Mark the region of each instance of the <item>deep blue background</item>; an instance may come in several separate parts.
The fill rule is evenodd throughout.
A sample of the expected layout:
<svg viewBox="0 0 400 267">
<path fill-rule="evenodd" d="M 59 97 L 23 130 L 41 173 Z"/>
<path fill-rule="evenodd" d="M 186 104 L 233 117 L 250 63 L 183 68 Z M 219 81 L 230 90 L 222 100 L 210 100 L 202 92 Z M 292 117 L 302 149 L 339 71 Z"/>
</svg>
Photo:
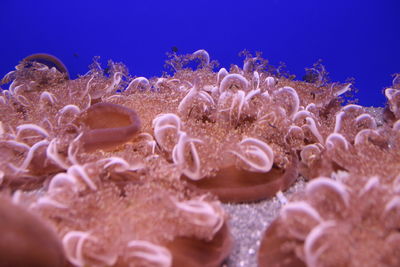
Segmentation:
<svg viewBox="0 0 400 267">
<path fill-rule="evenodd" d="M 237 55 L 241 50 L 262 51 L 265 58 L 276 65 L 281 61 L 285 62 L 290 72 L 296 74 L 299 79 L 304 75 L 304 67 L 310 67 L 316 61 L 321 58 L 328 71 L 332 80 L 344 82 L 347 77 L 354 77 L 359 90 L 358 97 L 362 105 L 381 106 L 386 102 L 381 89 L 391 85 L 392 74 L 400 71 L 400 0 L 394 0 L 352 0 L 307 0 L 221 1 L 216 0 L 200 1 L 187 0 L 183 1 L 117 1 L 56 1 L 28 1 L 0 0 L 0 53 L 1 57 L 0 76 L 13 69 L 20 59 L 32 53 L 44 52 L 56 55 L 66 64 L 72 77 L 86 73 L 93 57 L 99 55 L 105 63 L 108 59 L 125 63 L 132 75 L 151 77 L 162 73 L 167 51 L 176 46 L 180 53 L 190 53 L 201 48 L 206 50 L 226 68 L 232 63 L 241 64 L 241 58 Z"/>
</svg>

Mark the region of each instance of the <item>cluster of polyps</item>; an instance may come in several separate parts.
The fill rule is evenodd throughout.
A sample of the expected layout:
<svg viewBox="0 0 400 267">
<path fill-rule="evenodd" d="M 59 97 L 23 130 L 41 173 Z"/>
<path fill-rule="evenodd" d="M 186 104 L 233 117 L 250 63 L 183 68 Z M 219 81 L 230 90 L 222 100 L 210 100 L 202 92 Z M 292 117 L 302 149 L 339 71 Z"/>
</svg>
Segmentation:
<svg viewBox="0 0 400 267">
<path fill-rule="evenodd" d="M 210 78 L 205 74 L 199 71 L 198 76 L 194 78 L 194 86 L 191 82 L 182 79 L 188 78 L 178 73 L 176 76 L 181 78 L 174 78 L 168 81 L 168 84 L 173 83 L 185 83 L 189 84 L 189 88 L 185 89 L 181 87 L 177 88 L 180 91 L 187 90 L 185 97 L 182 98 L 178 107 L 179 114 L 196 116 L 198 112 L 207 116 L 213 121 L 219 119 L 225 121 L 229 121 L 232 125 L 236 126 L 241 123 L 241 120 L 250 117 L 259 118 L 260 115 L 265 115 L 257 112 L 261 105 L 257 105 L 253 103 L 255 99 L 260 99 L 266 103 L 270 100 L 269 91 L 274 91 L 276 82 L 273 77 L 260 74 L 256 71 L 250 73 L 244 73 L 240 68 L 236 66 L 236 73 L 229 73 L 224 67 L 219 70 L 215 78 Z M 209 82 L 216 78 L 216 83 Z M 202 77 L 202 73 L 206 76 Z M 192 111 L 196 108 L 196 112 Z M 296 111 L 296 108 L 291 109 Z"/>
<path fill-rule="evenodd" d="M 125 144 L 128 151 L 134 151 L 135 142 L 145 144 L 153 155 L 159 152 L 156 141 L 150 133 L 138 132 L 140 124 L 134 111 L 122 105 L 103 103 L 123 100 L 122 95 L 112 95 L 121 86 L 124 74 L 122 70 L 116 70 L 106 79 L 97 70 L 75 81 L 53 79 L 58 73 L 42 66 L 35 69 L 22 69 L 42 77 L 52 76 L 40 85 L 30 80 L 18 70 L 11 75 L 16 77 L 9 90 L 2 91 L 0 99 L 0 128 L 1 142 L 0 181 L 3 188 L 16 181 L 24 184 L 31 178 L 41 190 L 31 194 L 17 184 L 13 197 L 14 202 L 25 206 L 44 217 L 56 227 L 64 246 L 65 254 L 71 264 L 78 266 L 109 266 L 113 265 L 126 266 L 148 265 L 157 266 L 171 266 L 174 253 L 170 252 L 165 245 L 173 242 L 177 238 L 185 238 L 195 244 L 204 240 L 211 244 L 225 221 L 224 213 L 218 202 L 208 195 L 199 197 L 197 193 L 185 188 L 177 180 L 174 186 L 182 189 L 176 192 L 168 188 L 169 184 L 156 190 L 148 189 L 125 198 L 121 196 L 128 191 L 141 190 L 136 183 L 127 173 L 135 173 L 149 167 L 135 156 L 124 154 Z M 178 116 L 176 143 L 168 150 L 168 140 L 164 138 L 171 128 L 171 122 L 159 122 L 154 125 L 159 148 L 169 151 L 175 163 L 181 167 L 188 176 L 198 177 L 199 162 L 194 160 L 197 170 L 193 172 L 186 153 L 189 146 L 189 158 L 197 153 L 193 144 L 198 140 L 189 137 L 181 130 Z M 127 90 L 143 92 L 150 88 L 150 81 L 140 76 L 129 83 Z M 97 204 L 104 208 L 117 207 L 121 211 L 106 219 L 101 209 L 93 210 L 93 216 L 85 216 Z M 226 246 L 221 250 L 211 246 L 222 262 L 230 248 L 228 232 L 222 238 Z M 154 230 L 147 222 L 154 219 L 154 213 L 159 215 L 158 222 L 167 227 Z M 123 179 L 123 192 L 108 178 L 114 174 Z M 206 54 L 200 52 L 196 55 L 208 65 Z M 148 176 L 142 187 L 147 187 L 153 177 L 143 171 Z M 89 206 L 78 202 L 84 198 L 88 199 Z M 117 235 L 124 226 L 128 228 L 125 234 Z M 194 252 L 199 249 L 194 245 L 186 247 Z M 4 118 L 5 114 L 15 114 L 9 120 Z M 205 93 L 199 92 L 200 98 L 204 100 Z M 160 200 L 165 206 L 153 204 Z M 127 213 L 131 214 L 130 219 L 124 219 Z M 102 151 L 106 147 L 112 151 Z M 115 188 L 107 191 L 106 187 Z M 185 198 L 180 194 L 185 191 Z M 114 232 L 107 231 L 114 228 Z"/>
<path fill-rule="evenodd" d="M 63 237 L 62 241 L 66 255 L 69 261 L 76 266 L 82 267 L 91 264 L 91 266 L 112 266 L 116 264 L 118 260 L 126 262 L 130 266 L 135 266 L 138 264 L 147 264 L 159 267 L 168 267 L 172 265 L 172 256 L 168 249 L 162 246 L 157 245 L 145 240 L 132 240 L 127 243 L 124 249 L 125 250 L 124 259 L 122 260 L 118 258 L 118 254 L 113 253 L 103 254 L 91 252 L 89 249 L 84 249 L 85 246 L 92 248 L 99 243 L 99 239 L 89 232 L 77 231 L 70 231 Z"/>
<path fill-rule="evenodd" d="M 148 79 L 144 77 L 137 77 L 131 81 L 125 90 L 126 92 L 140 90 L 140 91 L 144 91 L 149 90 L 150 86 L 150 83 Z"/>
<path fill-rule="evenodd" d="M 78 231 L 70 231 L 63 236 L 62 242 L 66 256 L 71 263 L 79 267 L 87 265 L 88 261 L 84 258 L 88 256 L 85 254 L 84 245 L 86 245 L 90 242 L 94 244 L 98 243 L 98 239 L 92 235 L 88 232 Z M 91 254 L 92 261 L 95 260 L 101 264 L 105 264 L 111 266 L 115 264 L 118 259 L 116 255 L 111 255 Z"/>
<path fill-rule="evenodd" d="M 341 111 L 336 114 L 336 118 L 334 132 L 337 133 L 341 133 L 345 135 L 348 140 L 353 141 L 357 133 L 364 129 L 376 129 L 377 125 L 375 119 L 371 115 L 367 114 L 361 106 L 351 104 L 343 107 Z"/>
<path fill-rule="evenodd" d="M 31 172 L 30 165 L 34 160 L 40 164 L 44 163 L 46 156 L 43 159 L 42 152 L 48 147 L 49 143 L 50 135 L 47 130 L 33 123 L 21 124 L 16 127 L 16 131 L 12 133 L 8 132 L 2 133 L 6 138 L 1 141 L 0 144 L 1 150 L 4 156 L 0 165 L 4 174 L 4 179 L 13 184 L 13 179 L 18 179 L 18 177 L 25 176 L 29 181 L 29 177 L 35 178 L 33 173 Z M 12 157 L 10 155 L 19 155 Z"/>
<path fill-rule="evenodd" d="M 112 200 L 119 194 L 110 193 L 111 188 L 103 187 L 97 178 L 97 184 L 93 183 L 94 177 L 89 177 L 89 170 L 80 166 L 73 166 L 64 174 L 59 174 L 51 180 L 47 193 L 36 200 L 31 207 L 46 217 L 60 216 L 66 220 L 66 227 L 59 225 L 63 233 L 62 241 L 67 258 L 71 263 L 77 266 L 112 266 L 116 264 L 120 266 L 136 266 L 142 264 L 149 264 L 153 266 L 171 266 L 173 257 L 170 251 L 163 245 L 167 242 L 173 242 L 175 237 L 182 235 L 184 236 L 196 229 L 195 234 L 207 240 L 212 240 L 214 236 L 221 228 L 225 220 L 225 215 L 218 201 L 211 201 L 209 196 L 204 195 L 185 199 L 178 199 L 174 194 L 163 192 L 161 188 L 150 190 L 145 186 L 134 187 L 132 192 L 125 188 L 129 197 L 116 201 Z M 155 211 L 160 220 L 167 218 L 165 222 L 158 221 L 163 227 L 156 232 L 151 230 L 152 226 L 142 220 L 153 220 Z M 146 232 L 137 232 L 137 228 L 147 228 L 149 233 L 153 232 L 151 236 L 146 236 Z M 21 202 L 21 191 L 14 195 L 15 202 Z M 108 162 L 127 165 L 119 160 L 112 158 Z M 114 211 L 94 212 L 105 207 L 110 208 Z M 90 213 L 93 217 L 83 219 L 81 214 Z M 104 213 L 113 212 L 106 218 L 97 217 Z M 107 231 L 102 230 L 102 223 L 107 224 Z M 115 215 L 119 218 L 110 218 Z M 79 200 L 82 196 L 86 199 Z M 115 224 L 110 224 L 111 219 Z"/>
<path fill-rule="evenodd" d="M 311 136 L 316 138 L 316 141 L 322 144 L 324 138 L 330 133 L 320 132 L 319 112 L 339 96 L 344 93 L 350 90 L 350 83 L 344 86 L 332 85 L 327 92 L 319 92 L 324 98 L 321 103 L 316 100 L 315 103 L 306 98 L 300 98 L 310 93 L 303 88 L 304 84 L 298 84 L 300 89 L 290 86 L 284 84 L 290 84 L 297 85 L 297 84 L 283 78 L 281 80 L 281 86 L 276 85 L 278 82 L 276 78 L 272 77 L 255 66 L 255 62 L 261 58 L 257 57 L 247 57 L 242 70 L 235 65 L 229 73 L 225 68 L 221 68 L 216 75 L 216 82 L 210 85 L 210 78 L 206 75 L 202 78 L 203 72 L 198 71 L 196 79 L 204 79 L 201 83 L 197 81 L 195 86 L 188 90 L 185 97 L 182 99 L 178 108 L 180 114 L 190 114 L 194 107 L 200 102 L 203 106 L 203 110 L 209 121 L 227 121 L 232 125 L 237 127 L 245 121 L 255 121 L 261 124 L 268 124 L 272 127 L 276 127 L 275 123 L 281 121 L 301 127 L 307 132 L 311 132 Z M 304 117 L 305 121 L 299 125 L 295 121 L 303 120 L 299 117 Z M 179 75 L 179 70 L 176 76 L 184 78 L 188 76 Z"/>
<path fill-rule="evenodd" d="M 12 157 L 5 158 L 0 165 L 4 174 L 4 179 L 11 183 L 19 176 L 29 177 L 35 180 L 36 173 L 49 173 L 68 168 L 71 164 L 75 164 L 73 154 L 59 153 L 58 146 L 62 138 L 68 136 L 65 132 L 77 127 L 71 123 L 82 110 L 90 106 L 90 95 L 81 92 L 79 87 L 68 85 L 62 75 L 56 71 L 40 64 L 33 64 L 32 68 L 26 69 L 20 66 L 13 73 L 15 78 L 10 85 L 8 90 L 3 90 L 0 99 L 2 134 L 2 151 L 6 150 L 13 154 L 17 153 L 20 155 L 17 161 Z M 17 115 L 7 119 L 5 114 L 19 114 L 24 114 L 22 118 Z M 73 141 L 69 151 L 74 147 Z M 69 160 L 65 156 L 71 156 Z M 25 150 L 21 154 L 21 149 Z"/>
<path fill-rule="evenodd" d="M 325 140 L 332 131 L 331 122 L 327 122 L 320 116 L 323 111 L 330 118 L 338 107 L 337 97 L 350 89 L 350 84 L 343 86 L 333 85 L 325 92 L 321 86 L 311 88 L 319 94 L 314 103 L 307 90 L 312 86 L 294 82 L 282 77 L 272 77 L 271 73 L 266 72 L 258 65 L 261 61 L 259 57 L 247 57 L 242 70 L 239 66 L 234 66 L 228 71 L 223 67 L 216 73 L 212 72 L 209 66 L 209 55 L 202 49 L 178 62 L 178 56 L 174 56 L 173 62 L 176 73 L 171 77 L 157 79 L 154 85 L 161 93 L 166 92 L 176 96 L 167 108 L 170 113 L 157 114 L 152 123 L 155 140 L 166 156 L 170 160 L 181 169 L 183 176 L 193 181 L 208 180 L 202 178 L 210 178 L 233 166 L 240 172 L 244 170 L 256 173 L 268 173 L 274 164 L 277 169 L 284 170 L 294 160 L 288 156 L 294 150 L 301 151 L 304 147 L 303 158 L 311 151 L 306 145 L 310 145 L 321 153 L 325 148 Z M 196 71 L 181 68 L 187 62 L 199 57 L 205 59 L 206 64 Z M 235 138 L 220 138 L 225 130 L 237 131 Z M 204 129 L 208 124 L 215 128 L 215 133 L 209 133 L 203 138 Z M 362 126 L 369 119 L 364 116 L 357 119 Z M 135 96 L 139 99 L 143 94 L 137 89 Z M 225 161 L 212 160 L 217 155 Z M 212 146 L 216 146 L 213 152 L 207 152 Z M 304 159 L 303 163 L 312 161 Z M 132 84 L 137 84 L 139 80 Z"/>
<path fill-rule="evenodd" d="M 377 129 L 377 124 L 375 120 L 372 116 L 365 112 L 364 108 L 358 105 L 351 104 L 343 107 L 336 113 L 335 122 L 333 129 L 325 130 L 324 135 L 318 130 L 324 128 L 320 126 L 318 128 L 311 112 L 303 111 L 298 112 L 295 116 L 295 122 L 298 121 L 305 120 L 306 124 L 302 128 L 307 127 L 314 136 L 315 138 L 315 142 L 304 146 L 301 151 L 300 155 L 303 163 L 309 170 L 314 168 L 314 174 L 310 178 L 327 173 L 321 173 L 315 172 L 315 169 L 324 168 L 330 164 L 332 154 L 345 153 L 350 153 L 349 151 L 357 148 L 369 142 L 371 136 L 379 136 Z M 305 171 L 303 175 L 308 176 Z M 346 168 L 340 164 L 338 165 L 344 168 Z"/>
<path fill-rule="evenodd" d="M 274 160 L 274 155 L 273 151 L 269 145 L 263 142 L 258 139 L 254 138 L 244 138 L 238 145 L 238 150 L 229 150 L 229 152 L 237 156 L 244 164 L 243 168 L 255 172 L 261 172 L 261 173 L 270 171 L 272 167 Z"/>
<path fill-rule="evenodd" d="M 307 175 L 307 170 L 304 174 L 310 178 L 322 175 L 329 175 L 331 171 L 344 170 L 363 175 L 376 175 L 380 177 L 388 177 L 384 179 L 391 179 L 400 171 L 399 167 L 394 163 L 400 159 L 399 149 L 399 134 L 396 122 L 391 128 L 386 126 L 382 127 L 378 127 L 374 118 L 364 112 L 361 106 L 354 105 L 349 105 L 344 107 L 337 113 L 334 131 L 326 137 L 324 145 L 320 144 L 313 144 L 305 146 L 300 154 L 304 164 L 308 166 L 308 170 L 314 170 L 311 176 Z M 374 159 L 379 158 L 379 161 Z"/>
<path fill-rule="evenodd" d="M 81 136 L 82 135 L 78 135 L 75 139 L 74 138 L 68 146 L 67 155 L 67 157 L 66 157 L 60 153 L 59 145 L 60 141 L 57 137 L 51 140 L 46 149 L 46 157 L 51 161 L 62 169 L 68 169 L 71 164 L 79 164 L 77 159 L 76 158 L 77 151 L 78 141 Z"/>
<path fill-rule="evenodd" d="M 153 121 L 154 135 L 155 139 L 160 147 L 168 152 L 172 152 L 173 148 L 173 144 L 175 144 L 179 138 L 179 134 L 181 131 L 181 120 L 177 115 L 173 114 L 159 114 Z"/>
<path fill-rule="evenodd" d="M 232 74 L 218 75 L 218 79 L 223 78 L 218 88 L 219 97 L 217 103 L 217 116 L 229 121 L 235 125 L 238 125 L 241 119 L 245 119 L 247 117 L 251 117 L 259 123 L 266 121 L 270 122 L 266 119 L 271 116 L 273 121 L 278 116 L 277 112 L 283 112 L 285 117 L 289 119 L 299 110 L 300 99 L 295 90 L 291 87 L 285 86 L 279 89 L 275 87 L 276 83 L 275 79 L 270 76 L 260 75 L 256 70 L 249 82 L 245 77 L 240 74 Z"/>
<path fill-rule="evenodd" d="M 219 78 L 223 77 L 218 89 L 219 97 L 217 103 L 217 117 L 222 119 L 229 120 L 232 124 L 237 125 L 243 117 L 248 116 L 255 115 L 251 113 L 251 101 L 255 96 L 260 95 L 264 96 L 259 87 L 260 82 L 258 73 L 254 72 L 258 75 L 254 75 L 252 80 L 253 82 L 252 87 L 245 77 L 240 74 L 226 74 L 225 76 L 221 75 L 217 77 Z M 219 74 L 222 72 L 220 70 Z"/>
<path fill-rule="evenodd" d="M 119 207 L 121 212 L 110 220 L 115 223 L 126 213 L 132 212 L 137 218 L 151 214 L 159 215 L 157 222 L 177 220 L 174 227 L 185 229 L 183 236 L 196 236 L 202 240 L 210 240 L 223 229 L 224 217 L 218 203 L 199 193 L 189 197 L 170 193 L 171 188 L 138 192 L 154 179 L 152 170 L 160 166 L 162 182 L 168 184 L 168 173 L 176 170 L 182 178 L 200 188 L 201 182 L 209 189 L 213 186 L 219 191 L 248 197 L 251 190 L 269 191 L 268 195 L 258 194 L 257 198 L 269 196 L 287 188 L 297 176 L 297 154 L 300 154 L 304 169 L 315 172 L 310 178 L 340 170 L 353 171 L 361 166 L 363 174 L 370 172 L 380 177 L 369 181 L 361 191 L 368 195 L 377 188 L 381 188 L 383 174 L 388 174 L 388 181 L 400 171 L 398 167 L 400 136 L 400 121 L 394 122 L 386 134 L 362 107 L 355 105 L 340 106 L 339 96 L 351 89 L 350 84 L 325 86 L 324 69 L 320 64 L 309 70 L 315 84 L 294 81 L 264 70 L 264 62 L 260 58 L 247 56 L 242 69 L 235 64 L 228 72 L 224 67 L 214 74 L 208 53 L 202 49 L 186 57 L 174 56 L 170 64 L 177 71 L 173 77 L 163 77 L 149 80 L 140 76 L 126 83 L 125 69 L 115 64 L 108 79 L 98 66 L 80 79 L 68 81 L 54 69 L 38 64 L 31 69 L 23 67 L 7 75 L 7 80 L 14 80 L 0 97 L 0 158 L 0 181 L 5 187 L 9 181 L 18 178 L 42 178 L 49 183 L 38 183 L 37 187 L 43 187 L 28 206 L 43 213 L 50 221 L 54 221 L 50 209 L 64 219 L 73 210 L 78 216 L 85 213 L 74 200 L 110 194 L 117 199 L 98 201 L 104 208 Z M 322 243 L 322 237 L 331 240 L 334 232 L 341 237 L 343 225 L 354 225 L 354 221 L 346 221 L 341 214 L 353 210 L 355 194 L 352 185 L 321 178 L 307 186 L 306 194 L 310 197 L 299 202 L 290 203 L 283 209 L 280 221 L 284 222 L 290 237 L 304 245 L 304 250 L 294 250 L 303 263 L 319 266 L 324 255 L 329 262 L 331 258 L 330 250 Z M 119 244 L 104 252 L 105 242 L 101 226 L 91 225 L 69 227 L 69 220 L 54 223 L 61 229 L 60 233 L 70 262 L 79 266 L 87 264 L 114 265 L 118 262 L 168 266 L 173 262 L 173 253 L 155 238 L 144 235 L 140 236 L 118 237 Z M 388 110 L 398 119 L 399 79 L 397 75 L 392 87 L 385 91 L 389 104 Z M 398 209 L 399 197 L 382 200 L 385 208 L 382 216 L 386 218 Z M 120 201 L 128 201 L 125 196 L 130 187 L 135 187 L 134 194 L 143 196 L 120 208 Z M 192 71 L 181 67 L 194 59 L 200 61 L 199 69 Z M 322 194 L 327 197 L 328 203 L 311 198 Z M 241 194 L 244 178 L 249 185 L 245 194 Z M 138 204 L 137 210 L 126 212 L 132 202 Z M 13 196 L 17 203 L 24 194 L 21 190 Z M 160 213 L 153 203 L 163 206 L 168 212 Z M 387 238 L 387 244 L 398 240 L 397 235 Z M 385 159 L 380 165 L 372 160 L 381 156 Z M 96 210 L 93 216 L 100 221 L 101 210 Z M 116 191 L 108 194 L 105 186 L 113 187 Z M 139 131 L 139 115 L 145 119 Z M 174 185 L 188 190 L 176 179 Z M 324 215 L 323 210 L 331 211 L 332 215 Z M 117 94 L 126 85 L 125 92 Z M 120 227 L 112 224 L 109 228 Z M 8 119 L 8 114 L 16 114 Z"/>
<path fill-rule="evenodd" d="M 268 229 L 260 251 L 267 254 L 261 255 L 262 261 L 270 260 L 262 263 L 266 266 L 275 266 L 284 255 L 288 256 L 287 261 L 299 261 L 300 265 L 313 266 L 359 266 L 363 265 L 378 266 L 397 266 L 400 262 L 398 255 L 400 247 L 395 243 L 399 241 L 400 236 L 397 230 L 399 221 L 400 197 L 398 193 L 389 186 L 381 184 L 377 176 L 369 179 L 356 177 L 364 183 L 356 186 L 348 184 L 350 178 L 346 176 L 343 182 L 329 178 L 321 177 L 312 181 L 308 184 L 302 201 L 291 202 L 283 207 L 278 218 L 275 223 L 275 229 Z M 263 250 L 279 240 L 282 242 L 276 253 Z"/>
<path fill-rule="evenodd" d="M 396 74 L 395 78 L 393 80 L 393 86 L 389 88 L 385 89 L 385 95 L 388 101 L 388 107 L 389 109 L 393 114 L 396 119 L 396 120 L 400 119 L 400 74 Z"/>
<path fill-rule="evenodd" d="M 162 148 L 168 152 L 171 152 L 174 163 L 182 169 L 182 173 L 189 177 L 190 179 L 197 180 L 202 178 L 200 159 L 196 148 L 195 143 L 202 143 L 201 140 L 189 137 L 186 132 L 181 130 L 182 127 L 180 118 L 174 114 L 161 114 L 153 120 L 154 133 L 155 139 L 160 146 Z M 191 160 L 188 159 L 187 146 L 189 150 L 189 157 Z"/>
<path fill-rule="evenodd" d="M 128 257 L 135 257 L 141 259 L 150 264 L 154 266 L 161 267 L 167 267 L 172 265 L 172 256 L 168 249 L 161 246 L 156 245 L 150 242 L 141 240 L 133 240 L 128 243 L 128 248 L 133 251 L 128 254 Z M 131 265 L 134 266 L 136 265 Z"/>
<path fill-rule="evenodd" d="M 210 107 L 214 106 L 215 104 L 213 99 L 208 93 L 203 90 L 199 88 L 198 84 L 195 83 L 193 86 L 186 95 L 180 102 L 177 110 L 179 114 L 188 115 L 187 112 L 192 113 L 193 111 L 192 107 L 195 106 L 199 106 L 200 108 L 200 112 L 203 113 L 209 111 Z M 196 111 L 193 112 L 197 112 L 197 109 Z"/>
<path fill-rule="evenodd" d="M 188 220 L 195 225 L 196 225 L 213 229 L 211 237 L 220 230 L 224 222 L 224 213 L 219 203 L 215 201 L 213 202 L 205 201 L 206 196 L 204 195 L 199 197 L 185 201 L 181 201 L 173 200 L 177 208 L 183 211 Z"/>
<path fill-rule="evenodd" d="M 198 180 L 204 177 L 204 175 L 201 171 L 201 163 L 198 151 L 195 145 L 196 143 L 205 145 L 203 141 L 201 140 L 189 137 L 187 133 L 182 130 L 182 123 L 179 117 L 174 114 L 161 114 L 153 120 L 154 133 L 155 139 L 161 148 L 171 153 L 172 157 L 174 163 L 182 168 L 182 173 L 192 180 Z M 272 149 L 264 142 L 256 138 L 245 138 L 233 149 L 227 150 L 227 152 L 234 154 L 242 163 L 244 169 L 256 172 L 267 172 L 272 168 L 274 155 Z"/>
</svg>

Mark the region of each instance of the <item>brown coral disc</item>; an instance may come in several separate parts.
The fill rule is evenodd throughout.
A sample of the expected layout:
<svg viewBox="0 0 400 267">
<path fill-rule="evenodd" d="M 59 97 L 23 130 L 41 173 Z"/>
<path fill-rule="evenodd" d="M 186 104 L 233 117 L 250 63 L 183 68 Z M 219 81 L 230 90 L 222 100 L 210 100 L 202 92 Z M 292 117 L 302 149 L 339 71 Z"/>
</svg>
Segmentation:
<svg viewBox="0 0 400 267">
<path fill-rule="evenodd" d="M 140 119 L 136 112 L 133 110 L 120 105 L 108 103 L 99 103 L 93 105 L 85 111 L 81 119 L 81 120 L 84 125 L 85 129 L 81 138 L 85 151 L 92 151 L 98 149 L 112 149 L 129 141 L 133 137 L 135 136 L 140 129 L 141 125 Z"/>
<path fill-rule="evenodd" d="M 304 262 L 295 254 L 295 244 L 292 246 L 288 245 L 289 242 L 296 242 L 291 239 L 285 237 L 283 232 L 280 229 L 281 219 L 279 218 L 274 221 L 271 224 L 265 232 L 264 237 L 261 243 L 258 254 L 258 266 L 263 267 L 301 267 L 306 266 Z"/>
<path fill-rule="evenodd" d="M 55 67 L 57 70 L 65 75 L 66 79 L 69 79 L 69 75 L 68 71 L 66 67 L 62 62 L 61 60 L 54 56 L 49 54 L 43 53 L 39 53 L 37 54 L 33 54 L 23 59 L 23 62 L 29 63 L 30 62 L 37 62 L 45 65 L 49 67 L 50 68 Z"/>
<path fill-rule="evenodd" d="M 296 155 L 292 154 L 290 158 L 290 162 L 286 169 L 274 167 L 267 173 L 252 172 L 240 169 L 234 166 L 232 166 L 222 169 L 213 177 L 209 177 L 196 181 L 191 180 L 186 178 L 189 184 L 193 185 L 200 189 L 210 192 L 218 196 L 220 201 L 227 203 L 249 202 L 261 200 L 266 198 L 273 197 L 277 192 L 286 190 L 298 178 L 298 159 Z"/>
<path fill-rule="evenodd" d="M 229 228 L 225 223 L 210 241 L 201 240 L 187 237 L 180 237 L 171 242 L 167 246 L 173 256 L 173 266 L 178 267 L 178 266 L 197 267 L 214 267 L 221 266 L 222 262 L 228 257 L 233 245 L 233 240 L 230 233 Z"/>
<path fill-rule="evenodd" d="M 1 231 L 0 246 L 0 266 L 6 266 L 21 267 L 25 266 L 40 267 L 50 267 L 65 266 L 65 259 L 60 241 L 54 232 L 45 225 L 43 221 L 19 206 L 6 199 L 0 198 L 0 227 Z"/>
</svg>

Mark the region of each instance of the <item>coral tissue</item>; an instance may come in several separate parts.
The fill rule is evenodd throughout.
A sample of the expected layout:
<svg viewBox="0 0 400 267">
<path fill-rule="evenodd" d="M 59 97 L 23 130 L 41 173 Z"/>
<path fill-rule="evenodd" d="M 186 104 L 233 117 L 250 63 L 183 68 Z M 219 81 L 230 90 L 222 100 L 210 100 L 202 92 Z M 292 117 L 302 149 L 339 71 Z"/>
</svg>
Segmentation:
<svg viewBox="0 0 400 267">
<path fill-rule="evenodd" d="M 233 247 L 228 218 L 220 202 L 251 202 L 271 198 L 290 187 L 300 175 L 309 180 L 305 190 L 292 197 L 266 231 L 258 255 L 260 266 L 399 266 L 400 165 L 399 78 L 395 77 L 392 88 L 385 89 L 388 104 L 384 113 L 384 121 L 379 121 L 364 107 L 344 101 L 343 95 L 352 91 L 352 84 L 329 83 L 324 67 L 319 62 L 307 71 L 306 81 L 297 81 L 281 67 L 273 67 L 257 53 L 256 57 L 245 51 L 243 67 L 232 65 L 230 69 L 219 68 L 204 49 L 188 55 L 171 54 L 167 64 L 173 73 L 154 78 L 132 77 L 122 64 L 110 62 L 106 72 L 95 60 L 88 73 L 70 81 L 66 67 L 56 58 L 41 54 L 28 57 L 3 78 L 0 99 L 0 174 L 2 241 L 0 261 L 8 266 L 179 266 L 220 266 L 229 255 Z"/>
</svg>

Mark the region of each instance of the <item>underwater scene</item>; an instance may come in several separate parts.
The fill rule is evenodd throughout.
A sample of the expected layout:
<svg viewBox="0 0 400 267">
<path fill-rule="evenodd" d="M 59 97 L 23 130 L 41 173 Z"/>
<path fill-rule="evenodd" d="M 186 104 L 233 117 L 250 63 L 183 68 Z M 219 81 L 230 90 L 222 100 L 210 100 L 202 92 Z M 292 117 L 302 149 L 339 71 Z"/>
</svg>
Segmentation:
<svg viewBox="0 0 400 267">
<path fill-rule="evenodd" d="M 100 267 L 104 266 L 251 267 L 400 266 L 400 40 L 399 27 L 400 1 L 291 1 L 287 0 L 235 1 L 23 1 L 3 0 L 0 4 L 0 26 L 2 30 L 2 59 L 0 68 L 0 267 Z"/>
</svg>

